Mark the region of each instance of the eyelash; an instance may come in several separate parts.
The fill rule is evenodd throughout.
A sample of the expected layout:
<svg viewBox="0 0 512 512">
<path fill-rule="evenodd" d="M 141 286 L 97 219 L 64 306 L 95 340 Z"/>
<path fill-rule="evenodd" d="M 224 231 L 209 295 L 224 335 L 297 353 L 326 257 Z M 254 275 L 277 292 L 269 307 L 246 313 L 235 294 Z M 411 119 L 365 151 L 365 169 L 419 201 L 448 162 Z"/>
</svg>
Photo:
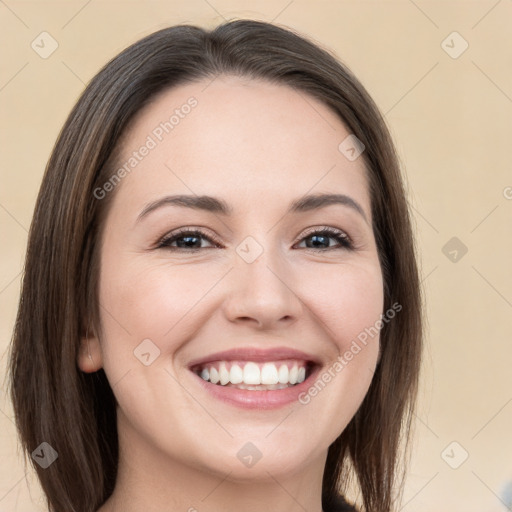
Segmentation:
<svg viewBox="0 0 512 512">
<path fill-rule="evenodd" d="M 158 243 L 156 248 L 174 251 L 191 252 L 196 252 L 203 249 L 210 249 L 205 247 L 195 248 L 187 248 L 171 247 L 170 244 L 183 237 L 190 236 L 202 237 L 218 245 L 222 244 L 215 236 L 209 235 L 199 229 L 182 228 L 176 232 L 164 236 Z M 300 242 L 315 235 L 326 236 L 334 238 L 340 245 L 340 247 L 317 248 L 319 249 L 305 247 L 305 249 L 315 252 L 322 252 L 339 249 L 354 250 L 353 242 L 347 234 L 340 230 L 326 226 L 306 233 L 299 241 Z"/>
</svg>

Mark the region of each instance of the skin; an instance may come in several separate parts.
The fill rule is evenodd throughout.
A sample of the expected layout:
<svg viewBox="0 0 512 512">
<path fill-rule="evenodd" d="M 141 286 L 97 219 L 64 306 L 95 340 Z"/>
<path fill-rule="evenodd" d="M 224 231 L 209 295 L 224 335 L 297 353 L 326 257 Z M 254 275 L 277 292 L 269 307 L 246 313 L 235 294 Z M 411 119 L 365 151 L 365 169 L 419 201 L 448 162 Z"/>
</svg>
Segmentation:
<svg viewBox="0 0 512 512">
<path fill-rule="evenodd" d="M 272 410 L 244 410 L 217 400 L 205 392 L 187 367 L 189 361 L 215 352 L 240 347 L 292 347 L 315 355 L 327 370 L 362 331 L 376 322 L 383 311 L 383 282 L 372 228 L 370 199 L 363 158 L 349 161 L 337 148 L 349 132 L 336 115 L 318 100 L 282 85 L 236 77 L 222 77 L 165 90 L 137 115 L 123 142 L 123 162 L 146 141 L 148 135 L 193 95 L 199 104 L 118 184 L 105 224 L 100 271 L 101 334 L 83 338 L 78 362 L 82 372 L 94 372 L 103 366 L 118 402 L 119 468 L 115 491 L 99 512 L 224 511 L 321 512 L 321 484 L 328 446 L 339 436 L 358 409 L 370 385 L 379 354 L 379 336 L 370 341 L 306 406 L 297 402 Z M 137 217 L 148 204 L 170 194 L 206 194 L 224 199 L 235 210 L 232 216 L 174 206 L 159 207 L 138 222 Z M 367 219 L 348 206 L 338 204 L 301 213 L 285 214 L 290 202 L 308 193 L 338 193 L 348 195 L 361 206 Z M 161 237 L 182 227 L 201 227 L 221 244 L 200 237 L 196 253 L 177 248 L 154 248 Z M 357 248 L 348 250 L 332 238 L 322 239 L 316 251 L 305 244 L 312 239 L 306 229 L 333 227 L 348 233 Z M 134 356 L 134 349 L 147 338 L 160 349 L 160 355 L 147 367 Z M 253 263 L 246 262 L 235 250 L 250 235 L 264 251 Z M 248 469 L 235 455 L 249 441 L 263 454 L 256 464 Z"/>
</svg>

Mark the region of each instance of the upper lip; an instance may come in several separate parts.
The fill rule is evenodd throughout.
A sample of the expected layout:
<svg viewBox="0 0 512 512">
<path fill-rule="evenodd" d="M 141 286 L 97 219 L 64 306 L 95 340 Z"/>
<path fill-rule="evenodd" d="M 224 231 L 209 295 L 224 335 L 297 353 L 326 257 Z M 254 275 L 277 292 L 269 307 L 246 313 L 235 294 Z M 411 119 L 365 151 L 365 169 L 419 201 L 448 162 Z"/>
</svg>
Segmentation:
<svg viewBox="0 0 512 512">
<path fill-rule="evenodd" d="M 227 361 L 238 360 L 243 361 L 266 362 L 276 361 L 290 359 L 304 360 L 316 364 L 321 364 L 317 357 L 311 354 L 295 349 L 284 347 L 269 348 L 265 349 L 250 347 L 240 347 L 233 349 L 214 353 L 194 360 L 189 363 L 189 367 L 197 366 L 216 361 Z"/>
</svg>

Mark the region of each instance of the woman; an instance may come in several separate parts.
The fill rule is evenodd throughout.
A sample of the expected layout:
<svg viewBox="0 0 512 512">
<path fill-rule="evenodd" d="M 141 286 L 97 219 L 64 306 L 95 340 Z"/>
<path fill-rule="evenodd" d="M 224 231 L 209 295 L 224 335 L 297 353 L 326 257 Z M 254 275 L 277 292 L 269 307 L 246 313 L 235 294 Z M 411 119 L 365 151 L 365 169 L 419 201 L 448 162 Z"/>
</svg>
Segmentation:
<svg viewBox="0 0 512 512">
<path fill-rule="evenodd" d="M 57 141 L 44 176 L 30 232 L 24 278 L 10 361 L 11 395 L 22 445 L 32 459 L 51 511 L 227 511 L 354 510 L 343 497 L 358 488 L 360 510 L 390 512 L 398 502 L 403 485 L 400 458 L 406 450 L 417 389 L 422 340 L 420 288 L 410 221 L 398 162 L 388 130 L 372 99 L 354 76 L 328 52 L 291 31 L 263 22 L 238 20 L 208 31 L 192 26 L 176 26 L 150 34 L 115 57 L 91 81 L 68 118 Z"/>
</svg>

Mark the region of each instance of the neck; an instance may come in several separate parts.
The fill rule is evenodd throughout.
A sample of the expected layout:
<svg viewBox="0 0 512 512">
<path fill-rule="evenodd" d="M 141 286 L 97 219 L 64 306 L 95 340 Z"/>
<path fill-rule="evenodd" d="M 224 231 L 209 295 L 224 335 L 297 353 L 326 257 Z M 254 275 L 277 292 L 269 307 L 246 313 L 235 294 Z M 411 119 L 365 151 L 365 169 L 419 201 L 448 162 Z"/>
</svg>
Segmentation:
<svg viewBox="0 0 512 512">
<path fill-rule="evenodd" d="M 216 512 L 220 510 L 224 512 L 259 512 L 263 511 L 282 512 L 322 512 L 321 500 L 323 472 L 326 454 L 318 460 L 309 461 L 306 468 L 293 472 L 271 473 L 260 466 L 257 479 L 237 479 L 233 471 L 216 473 L 210 469 L 187 465 L 182 462 L 163 456 L 162 452 L 153 446 L 133 441 L 132 435 L 119 434 L 119 463 L 115 489 L 112 495 L 97 512 L 191 512 Z"/>
</svg>

